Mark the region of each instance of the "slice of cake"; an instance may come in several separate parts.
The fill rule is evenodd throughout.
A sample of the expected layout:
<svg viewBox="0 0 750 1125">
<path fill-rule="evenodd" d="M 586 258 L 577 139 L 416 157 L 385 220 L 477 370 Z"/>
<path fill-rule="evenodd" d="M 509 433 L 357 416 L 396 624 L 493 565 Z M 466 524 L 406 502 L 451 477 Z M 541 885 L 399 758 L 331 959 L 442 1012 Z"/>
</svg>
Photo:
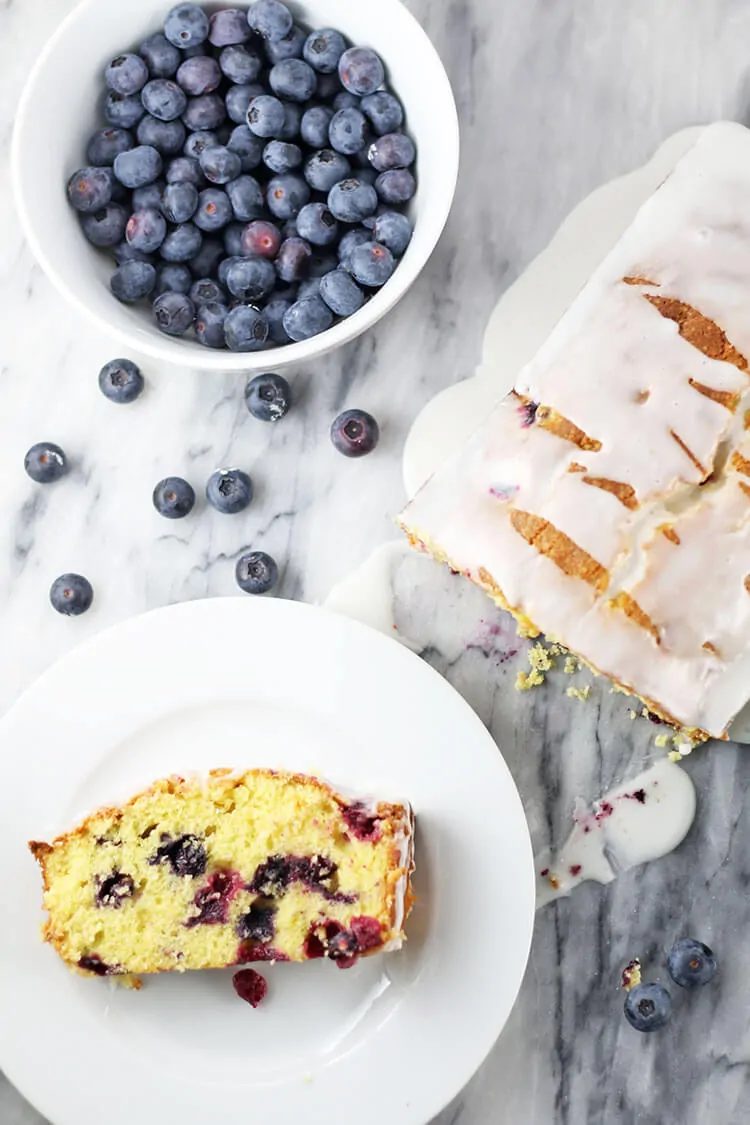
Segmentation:
<svg viewBox="0 0 750 1125">
<path fill-rule="evenodd" d="M 517 379 L 514 390 L 425 485 L 399 518 L 412 543 L 464 573 L 518 618 L 529 635 L 548 634 L 623 687 L 640 696 L 651 710 L 691 732 L 721 736 L 750 693 L 750 133 L 743 126 L 724 123 L 707 128 L 638 215 Z"/>
<path fill-rule="evenodd" d="M 31 842 L 30 848 L 42 869 L 47 920 L 43 934 L 71 969 L 90 976 L 138 975 L 174 970 L 217 968 L 258 961 L 302 961 L 326 956 L 344 968 L 361 956 L 400 948 L 412 900 L 410 879 L 413 868 L 413 816 L 409 805 L 350 801 L 314 777 L 255 769 L 240 775 L 219 769 L 204 779 L 166 778 L 120 807 L 100 809 L 53 843 Z"/>
</svg>

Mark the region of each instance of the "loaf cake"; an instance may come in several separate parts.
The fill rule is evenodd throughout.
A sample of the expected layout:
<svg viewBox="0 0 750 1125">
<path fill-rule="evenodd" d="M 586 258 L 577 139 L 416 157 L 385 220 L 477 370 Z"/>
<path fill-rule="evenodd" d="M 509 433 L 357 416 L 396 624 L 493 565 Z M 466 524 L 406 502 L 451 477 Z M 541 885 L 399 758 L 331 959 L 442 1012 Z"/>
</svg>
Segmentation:
<svg viewBox="0 0 750 1125">
<path fill-rule="evenodd" d="M 413 818 L 409 805 L 350 801 L 314 777 L 257 769 L 241 774 L 218 769 L 204 779 L 166 778 L 122 806 L 95 811 L 73 830 L 49 843 L 33 842 L 29 845 L 42 870 L 47 921 L 43 933 L 69 967 L 84 975 L 138 977 L 142 974 L 224 967 L 259 961 L 302 961 L 326 956 L 345 969 L 360 956 L 400 948 L 412 899 L 410 881 L 413 864 Z"/>
<path fill-rule="evenodd" d="M 750 696 L 750 132 L 740 125 L 722 123 L 707 127 L 637 216 L 516 380 L 514 389 L 417 494 L 398 519 L 412 542 L 483 587 L 497 603 L 515 615 L 527 635 L 545 634 L 643 700 L 651 711 L 694 735 L 724 737 L 728 723 Z"/>
</svg>

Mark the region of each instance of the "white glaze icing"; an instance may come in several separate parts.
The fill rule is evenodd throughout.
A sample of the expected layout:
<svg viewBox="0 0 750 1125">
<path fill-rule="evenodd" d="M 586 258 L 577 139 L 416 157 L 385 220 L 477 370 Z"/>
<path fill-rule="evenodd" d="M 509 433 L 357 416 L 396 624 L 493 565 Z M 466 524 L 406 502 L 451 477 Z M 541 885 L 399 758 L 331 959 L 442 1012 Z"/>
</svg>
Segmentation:
<svg viewBox="0 0 750 1125">
<path fill-rule="evenodd" d="M 611 882 L 618 872 L 660 858 L 675 849 L 685 837 L 694 819 L 696 804 L 695 789 L 689 776 L 682 768 L 665 757 L 634 778 L 613 788 L 588 808 L 581 800 L 576 805 L 573 830 L 556 855 L 544 854 L 535 859 L 537 875 L 537 908 L 568 894 L 583 881 L 595 881 L 605 884 Z"/>
<path fill-rule="evenodd" d="M 741 423 L 750 406 L 750 377 L 735 365 L 709 358 L 681 337 L 674 322 L 663 317 L 643 295 L 678 298 L 720 325 L 739 352 L 750 354 L 750 322 L 743 318 L 743 304 L 750 289 L 750 216 L 743 204 L 750 187 L 750 133 L 741 126 L 723 123 L 704 130 L 664 184 L 644 206 L 515 383 L 521 394 L 553 408 L 602 444 L 600 450 L 582 450 L 537 425 L 524 427 L 516 398 L 502 400 L 476 432 L 406 508 L 403 523 L 420 538 L 445 551 L 455 565 L 475 576 L 480 566 L 490 572 L 510 603 L 601 669 L 659 704 L 684 724 L 720 734 L 750 693 L 750 598 L 744 584 L 750 534 L 750 506 L 734 472 L 722 471 L 716 484 L 698 490 L 699 483 L 723 453 L 724 442 L 750 457 L 750 443 Z M 509 521 L 516 508 L 552 523 L 605 569 L 606 593 L 563 571 L 522 537 Z M 628 593 L 653 620 L 661 641 L 608 603 L 620 590 Z M 640 506 L 633 512 L 608 491 L 586 484 L 583 476 L 618 481 L 633 487 Z M 689 381 L 742 396 L 735 413 L 695 390 Z M 655 531 L 665 521 L 673 525 L 681 540 L 679 547 Z M 657 285 L 624 285 L 623 277 L 646 277 Z M 586 474 L 568 471 L 572 462 L 586 465 Z"/>
</svg>

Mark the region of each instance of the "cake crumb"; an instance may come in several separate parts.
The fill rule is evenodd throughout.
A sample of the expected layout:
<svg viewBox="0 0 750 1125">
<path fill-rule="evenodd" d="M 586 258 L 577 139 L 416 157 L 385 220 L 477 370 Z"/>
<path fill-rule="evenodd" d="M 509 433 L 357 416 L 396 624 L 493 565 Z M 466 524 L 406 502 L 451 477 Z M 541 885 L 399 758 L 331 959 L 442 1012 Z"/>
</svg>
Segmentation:
<svg viewBox="0 0 750 1125">
<path fill-rule="evenodd" d="M 640 960 L 636 957 L 629 962 L 622 971 L 621 978 L 621 988 L 628 991 L 642 983 L 641 968 Z"/>
<path fill-rule="evenodd" d="M 663 748 L 667 746 L 669 741 L 669 735 L 663 733 L 656 736 L 655 741 L 655 745 L 660 748 Z"/>
<path fill-rule="evenodd" d="M 565 658 L 564 671 L 567 674 L 575 674 L 580 668 L 580 662 L 575 656 L 569 655 Z"/>
<path fill-rule="evenodd" d="M 627 689 L 616 682 L 610 689 L 610 694 L 619 693 L 628 695 L 633 694 Z"/>
<path fill-rule="evenodd" d="M 590 685 L 587 685 L 582 688 L 580 688 L 573 686 L 568 687 L 565 694 L 570 697 L 585 701 L 589 698 L 590 690 Z"/>
<path fill-rule="evenodd" d="M 637 717 L 637 713 L 634 709 L 629 709 L 628 712 L 631 721 L 635 720 Z"/>
<path fill-rule="evenodd" d="M 679 751 L 671 750 L 668 755 L 669 760 L 676 763 L 680 761 L 682 756 Z"/>
<path fill-rule="evenodd" d="M 530 672 L 519 672 L 516 679 L 515 690 L 524 691 L 529 690 L 544 683 L 545 679 L 544 673 L 554 668 L 554 656 L 549 649 L 546 649 L 542 643 L 538 642 L 528 650 L 527 656 L 530 667 Z"/>
</svg>

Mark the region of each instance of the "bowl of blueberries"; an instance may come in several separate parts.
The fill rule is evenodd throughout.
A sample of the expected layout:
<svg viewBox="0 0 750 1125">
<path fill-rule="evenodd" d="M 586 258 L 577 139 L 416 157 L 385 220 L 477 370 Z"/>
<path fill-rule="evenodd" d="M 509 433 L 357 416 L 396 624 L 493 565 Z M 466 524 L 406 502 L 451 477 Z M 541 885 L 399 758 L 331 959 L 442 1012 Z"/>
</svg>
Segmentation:
<svg viewBox="0 0 750 1125">
<path fill-rule="evenodd" d="M 304 362 L 355 338 L 391 309 L 419 275 L 442 232 L 455 192 L 459 152 L 457 115 L 449 80 L 435 50 L 419 24 L 398 0 L 380 0 L 377 5 L 340 0 L 293 3 L 259 0 L 233 7 L 187 2 L 84 0 L 55 33 L 30 74 L 16 117 L 11 163 L 17 204 L 28 242 L 48 277 L 71 303 L 130 347 L 165 361 L 206 369 L 265 370 L 272 350 L 274 367 Z"/>
</svg>

